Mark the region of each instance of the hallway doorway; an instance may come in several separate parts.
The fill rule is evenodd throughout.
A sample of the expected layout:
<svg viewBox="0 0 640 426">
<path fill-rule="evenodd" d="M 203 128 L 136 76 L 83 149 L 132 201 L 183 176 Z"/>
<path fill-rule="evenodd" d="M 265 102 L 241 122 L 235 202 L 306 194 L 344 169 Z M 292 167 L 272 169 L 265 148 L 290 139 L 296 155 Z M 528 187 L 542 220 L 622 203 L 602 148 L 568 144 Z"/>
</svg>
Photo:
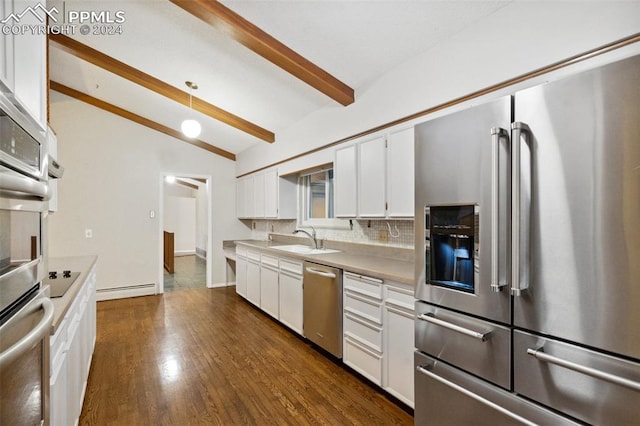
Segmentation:
<svg viewBox="0 0 640 426">
<path fill-rule="evenodd" d="M 159 230 L 161 237 L 160 244 L 161 248 L 160 277 L 158 288 L 158 293 L 196 288 L 204 288 L 210 286 L 212 269 L 211 260 L 211 244 L 210 231 L 212 226 L 211 221 L 211 198 L 209 180 L 211 178 L 181 174 L 177 176 L 169 175 L 162 176 L 162 192 Z M 171 247 L 166 246 L 167 235 L 170 235 Z M 170 268 L 167 268 L 167 257 L 170 257 Z"/>
</svg>

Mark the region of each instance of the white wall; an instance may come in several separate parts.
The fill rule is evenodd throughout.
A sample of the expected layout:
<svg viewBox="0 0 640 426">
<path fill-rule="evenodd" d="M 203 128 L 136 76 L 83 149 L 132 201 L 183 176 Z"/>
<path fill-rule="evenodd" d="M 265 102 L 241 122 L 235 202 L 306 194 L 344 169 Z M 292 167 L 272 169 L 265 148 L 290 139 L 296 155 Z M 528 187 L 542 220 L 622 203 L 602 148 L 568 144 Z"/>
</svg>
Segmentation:
<svg viewBox="0 0 640 426">
<path fill-rule="evenodd" d="M 202 187 L 196 192 L 196 236 L 195 245 L 197 253 L 201 256 L 205 255 L 207 250 L 208 236 L 207 203 L 206 188 Z M 235 213 L 235 206 L 233 210 Z"/>
<path fill-rule="evenodd" d="M 167 196 L 165 191 L 163 216 L 165 231 L 174 233 L 174 252 L 176 256 L 184 255 L 195 254 L 196 250 L 196 198 L 187 197 Z"/>
<path fill-rule="evenodd" d="M 211 176 L 212 209 L 211 213 L 212 229 L 210 233 L 213 250 L 212 284 L 225 283 L 225 267 L 221 240 L 244 238 L 250 237 L 250 230 L 235 218 L 235 195 L 234 162 L 188 145 L 183 142 L 52 91 L 51 123 L 58 136 L 58 159 L 65 167 L 65 174 L 59 183 L 59 211 L 49 216 L 49 256 L 98 255 L 98 289 L 106 289 L 157 283 L 161 274 L 160 254 L 161 239 L 158 213 L 160 209 L 162 185 L 161 181 L 163 174 Z M 86 228 L 93 229 L 93 238 L 85 239 Z M 150 211 L 156 212 L 156 218 L 150 218 Z"/>
<path fill-rule="evenodd" d="M 275 144 L 260 144 L 239 154 L 236 173 L 240 175 L 281 160 L 430 108 L 451 100 L 633 34 L 640 32 L 640 1 L 515 1 L 472 26 L 460 32 L 456 36 L 395 68 L 367 87 L 356 88 L 356 102 L 348 107 L 332 105 L 309 116 L 287 129 L 277 132 Z"/>
</svg>

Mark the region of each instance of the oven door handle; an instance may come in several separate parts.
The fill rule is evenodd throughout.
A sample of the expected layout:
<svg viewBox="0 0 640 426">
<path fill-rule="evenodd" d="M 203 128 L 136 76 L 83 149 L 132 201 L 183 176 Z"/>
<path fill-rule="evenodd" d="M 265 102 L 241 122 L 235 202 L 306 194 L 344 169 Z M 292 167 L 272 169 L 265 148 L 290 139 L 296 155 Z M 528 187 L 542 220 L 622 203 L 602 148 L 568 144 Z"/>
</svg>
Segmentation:
<svg viewBox="0 0 640 426">
<path fill-rule="evenodd" d="M 523 424 L 531 426 L 537 425 L 530 421 L 481 396 L 430 371 L 426 368 L 422 366 L 417 366 L 416 370 L 420 373 L 426 376 L 471 398 L 482 404 L 486 405 L 503 414 Z"/>
<path fill-rule="evenodd" d="M 459 333 L 470 337 L 474 338 L 483 342 L 487 341 L 490 337 L 491 331 L 483 333 L 460 326 L 437 318 L 431 313 L 423 314 L 418 316 L 418 319 L 422 320 Z"/>
<path fill-rule="evenodd" d="M 54 312 L 54 308 L 53 304 L 49 298 L 43 298 L 37 302 L 35 306 L 37 308 L 41 307 L 44 312 L 43 317 L 38 324 L 21 339 L 2 353 L 0 353 L 0 369 L 1 369 L 22 355 L 34 346 L 45 336 L 50 333 L 50 330 L 53 319 Z"/>
<path fill-rule="evenodd" d="M 40 198 L 45 201 L 49 199 L 51 195 L 47 185 L 34 179 L 18 175 L 10 174 L 3 174 L 0 180 L 0 191 L 9 191 L 32 197 Z"/>
</svg>

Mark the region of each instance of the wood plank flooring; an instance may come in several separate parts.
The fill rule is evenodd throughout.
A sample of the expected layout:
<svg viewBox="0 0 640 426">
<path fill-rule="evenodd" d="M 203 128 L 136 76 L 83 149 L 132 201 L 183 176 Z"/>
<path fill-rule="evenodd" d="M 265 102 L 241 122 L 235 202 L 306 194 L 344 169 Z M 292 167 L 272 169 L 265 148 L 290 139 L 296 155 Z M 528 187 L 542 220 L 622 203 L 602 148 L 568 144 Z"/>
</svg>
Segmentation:
<svg viewBox="0 0 640 426">
<path fill-rule="evenodd" d="M 97 309 L 97 340 L 79 425 L 304 425 L 386 424 L 411 425 L 414 419 L 378 390 L 362 381 L 342 366 L 327 357 L 236 295 L 234 287 L 213 289 L 194 289 L 160 295 L 100 302 Z"/>
</svg>

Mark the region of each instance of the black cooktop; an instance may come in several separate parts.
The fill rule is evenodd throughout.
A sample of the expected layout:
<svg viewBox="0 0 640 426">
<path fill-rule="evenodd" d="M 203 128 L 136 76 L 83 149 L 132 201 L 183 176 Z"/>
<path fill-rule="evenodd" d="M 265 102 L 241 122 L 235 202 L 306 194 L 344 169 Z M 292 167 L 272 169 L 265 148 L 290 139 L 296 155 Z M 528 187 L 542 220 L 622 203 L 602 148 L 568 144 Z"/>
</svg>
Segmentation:
<svg viewBox="0 0 640 426">
<path fill-rule="evenodd" d="M 50 285 L 50 297 L 53 298 L 62 297 L 75 281 L 81 273 L 77 272 L 65 271 L 60 272 L 56 271 L 50 271 L 47 277 L 43 281 L 43 286 Z"/>
</svg>

